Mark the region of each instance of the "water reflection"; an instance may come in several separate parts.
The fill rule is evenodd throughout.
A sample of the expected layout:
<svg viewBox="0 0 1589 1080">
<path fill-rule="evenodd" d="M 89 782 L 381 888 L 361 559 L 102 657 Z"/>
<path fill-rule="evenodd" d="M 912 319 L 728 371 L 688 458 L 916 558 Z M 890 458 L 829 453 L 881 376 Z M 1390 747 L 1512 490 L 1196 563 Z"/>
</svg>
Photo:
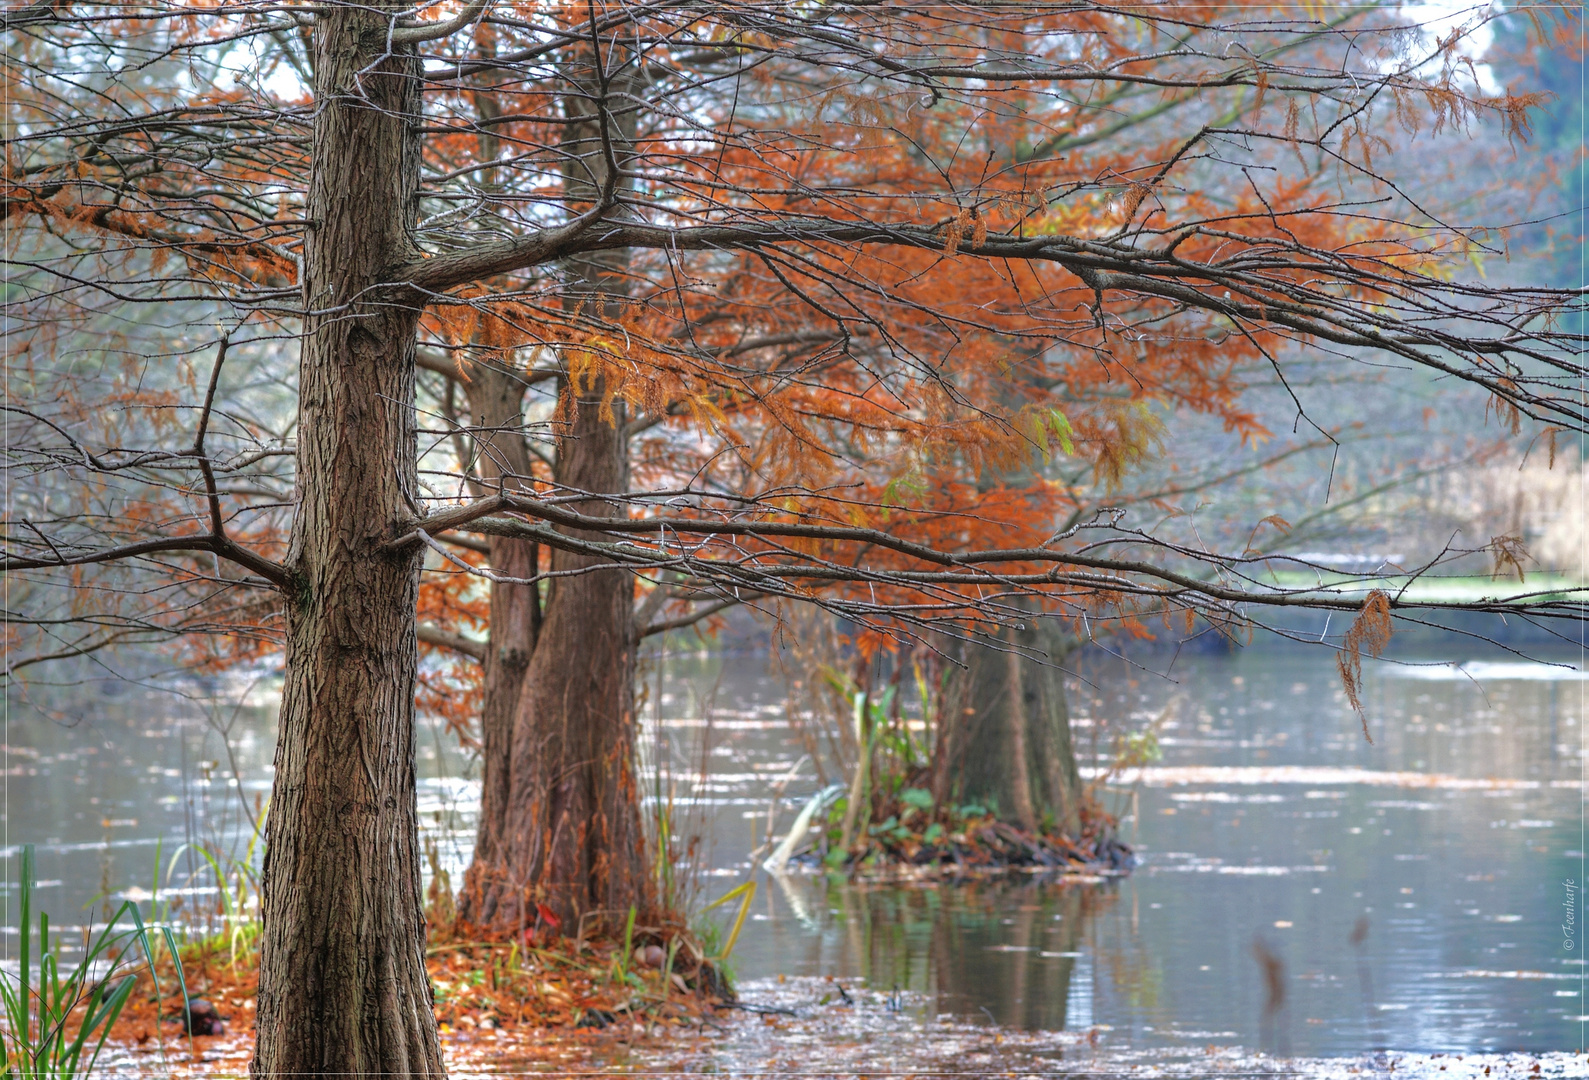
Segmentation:
<svg viewBox="0 0 1589 1080">
<path fill-rule="evenodd" d="M 1187 702 L 1164 727 L 1165 760 L 1138 777 L 1137 809 L 1123 824 L 1141 845 L 1146 865 L 1119 885 L 1077 888 L 1026 879 L 1000 884 L 900 888 L 797 877 L 772 900 L 739 945 L 741 973 L 751 980 L 779 974 L 846 977 L 882 995 L 897 984 L 918 992 L 930 1013 L 1039 1031 L 1097 1032 L 1112 1046 L 1175 1048 L 1211 1043 L 1309 1055 L 1353 1054 L 1377 1048 L 1441 1051 L 1544 1049 L 1577 1045 L 1583 1006 L 1583 964 L 1561 944 L 1559 881 L 1580 876 L 1579 819 L 1583 681 L 1574 670 L 1536 665 L 1469 664 L 1455 679 L 1428 676 L 1454 667 L 1380 668 L 1367 686 L 1370 744 L 1324 659 L 1310 654 L 1255 650 L 1230 657 L 1199 657 L 1170 683 L 1127 671 L 1093 673 L 1093 684 L 1110 690 L 1078 700 L 1079 731 L 1103 719 L 1156 717 L 1175 693 Z M 732 763 L 791 760 L 787 731 L 722 731 Z M 749 781 L 713 792 L 722 800 L 756 790 Z M 1282 980 L 1284 1001 L 1271 1006 L 1270 972 Z"/>
<path fill-rule="evenodd" d="M 1574 668 L 1481 657 L 1465 664 L 1370 668 L 1364 696 L 1373 743 L 1343 699 L 1330 657 L 1317 652 L 1257 649 L 1179 659 L 1166 677 L 1105 658 L 1083 672 L 1072 690 L 1079 747 L 1102 761 L 1105 723 L 1146 723 L 1179 697 L 1161 732 L 1165 758 L 1113 796 L 1146 861 L 1131 879 L 1108 885 L 1056 884 L 1028 877 L 984 883 L 877 885 L 812 875 L 766 878 L 733 960 L 750 993 L 776 996 L 797 985 L 813 1003 L 840 985 L 884 1019 L 1029 1035 L 1036 1042 L 1172 1053 L 1215 1044 L 1329 1057 L 1383 1048 L 1437 1052 L 1536 1050 L 1578 1045 L 1586 986 L 1579 952 L 1562 948 L 1560 881 L 1583 878 L 1580 790 L 1588 684 Z M 270 684 L 187 684 L 178 695 L 126 683 L 40 689 L 11 697 L 5 821 L 8 842 L 38 841 L 45 902 L 57 916 L 73 916 L 102 889 L 148 889 L 156 842 L 242 837 L 255 796 L 268 792 L 275 728 Z M 784 717 L 785 686 L 764 655 L 672 656 L 650 668 L 644 752 L 674 802 L 679 832 L 704 838 L 703 900 L 756 873 L 748 855 L 765 841 L 772 793 L 808 749 Z M 471 767 L 443 734 L 426 730 L 418 741 L 423 825 L 453 869 L 467 857 L 476 792 Z M 784 827 L 823 780 L 806 764 L 786 787 L 776 818 Z M 1270 1009 L 1268 979 L 1253 945 L 1260 937 L 1282 967 L 1284 1006 Z"/>
<path fill-rule="evenodd" d="M 252 823 L 269 791 L 269 764 L 274 750 L 274 686 L 254 679 L 185 680 L 176 688 L 108 679 L 11 691 L 6 718 L 6 769 L 0 822 L 6 844 L 36 843 L 43 901 L 62 924 L 76 921 L 99 893 L 149 892 L 157 877 L 156 848 L 169 857 L 183 842 L 204 843 L 223 851 L 253 833 Z M 185 855 L 180 862 L 197 871 L 198 857 Z"/>
<path fill-rule="evenodd" d="M 188 888 L 187 881 L 207 880 L 204 861 L 191 844 L 231 857 L 244 857 L 271 790 L 280 681 L 271 674 L 237 672 L 226 676 L 127 680 L 100 678 L 13 686 L 5 697 L 3 771 L 0 775 L 0 853 L 9 861 L 23 842 L 36 844 L 42 901 L 64 930 L 103 908 L 102 898 L 147 900 L 154 892 L 175 905 L 174 916 L 199 910 L 201 923 L 214 918 L 214 887 Z M 428 723 L 417 742 L 421 816 L 442 832 L 465 819 L 478 798 L 455 740 Z"/>
<path fill-rule="evenodd" d="M 1088 922 L 1097 912 L 1118 902 L 1117 890 L 1078 884 L 1056 886 L 1027 876 L 990 882 L 887 884 L 852 884 L 837 876 L 778 876 L 769 879 L 778 899 L 741 959 L 745 967 L 777 966 L 779 975 L 808 975 L 853 972 L 875 991 L 905 990 L 931 1014 L 982 1015 L 995 1022 L 1037 1031 L 1092 1025 L 1092 971 L 1090 955 L 1083 950 Z M 795 926 L 779 922 L 779 910 L 792 914 Z"/>
</svg>

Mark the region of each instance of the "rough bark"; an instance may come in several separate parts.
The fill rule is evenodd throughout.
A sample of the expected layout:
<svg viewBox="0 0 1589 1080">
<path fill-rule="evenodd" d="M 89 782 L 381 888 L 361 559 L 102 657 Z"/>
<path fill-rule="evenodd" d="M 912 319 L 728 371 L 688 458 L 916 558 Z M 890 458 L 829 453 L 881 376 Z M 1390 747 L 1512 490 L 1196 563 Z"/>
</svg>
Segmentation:
<svg viewBox="0 0 1589 1080">
<path fill-rule="evenodd" d="M 650 906 L 635 764 L 633 581 L 626 571 L 602 570 L 554 579 L 541 636 L 528 670 L 514 725 L 509 802 L 507 859 L 492 913 L 495 921 L 531 922 L 535 916 L 524 901 L 545 904 L 569 930 L 583 917 L 598 913 L 620 921 L 632 904 L 645 913 Z M 622 491 L 626 480 L 620 431 L 600 416 L 600 400 L 581 399 L 577 417 L 560 451 L 559 475 L 565 485 L 591 491 Z M 591 559 L 558 551 L 552 558 L 552 571 L 563 574 L 595 565 Z M 580 504 L 584 513 L 606 517 L 624 512 L 611 504 L 593 500 Z"/>
<path fill-rule="evenodd" d="M 417 510 L 414 345 L 418 312 L 393 303 L 380 287 L 390 268 L 410 256 L 419 178 L 419 65 L 410 49 L 387 47 L 388 16 L 373 6 L 327 8 L 316 21 L 316 112 L 304 271 L 306 314 L 300 368 L 296 513 L 289 552 L 288 645 L 274 788 L 268 824 L 254 1077 L 345 1075 L 441 1075 L 443 1071 L 424 959 L 424 924 L 414 786 L 413 729 L 419 551 L 381 549 Z"/>
<path fill-rule="evenodd" d="M 572 931 L 583 917 L 602 912 L 621 918 L 631 905 L 647 911 L 650 900 L 635 774 L 634 658 L 637 641 L 633 617 L 632 580 L 626 571 L 604 570 L 561 576 L 594 565 L 591 559 L 558 551 L 552 557 L 553 580 L 538 637 L 522 681 L 512 722 L 500 743 L 487 731 L 487 786 L 481 826 L 463 898 L 465 916 L 473 922 L 505 931 L 535 926 L 543 905 L 565 929 Z M 595 396 L 582 396 L 558 452 L 558 480 L 564 485 L 594 492 L 622 491 L 627 481 L 621 430 L 601 416 L 600 388 Z M 623 512 L 619 506 L 595 499 L 576 504 L 584 513 L 608 517 Z M 493 618 L 493 655 L 498 649 L 499 623 Z"/>
<path fill-rule="evenodd" d="M 505 931 L 536 925 L 543 906 L 569 932 L 593 915 L 621 921 L 631 906 L 646 912 L 652 905 L 635 767 L 634 669 L 638 635 L 634 622 L 633 579 L 626 571 L 600 570 L 567 576 L 595 565 L 593 560 L 559 551 L 552 555 L 553 582 L 548 591 L 544 616 L 525 675 L 506 751 L 507 766 L 487 778 L 490 807 L 483 807 L 480 836 L 466 880 L 465 912 L 470 921 Z M 562 488 L 595 493 L 621 492 L 627 487 L 628 453 L 622 402 L 606 402 L 604 381 L 563 378 L 560 390 L 570 402 L 558 448 L 556 481 Z M 634 112 L 614 118 L 607 103 L 633 87 L 609 88 L 605 100 L 595 71 L 573 72 L 563 107 L 570 120 L 563 138 L 569 193 L 576 205 L 598 200 L 611 174 L 610 149 L 621 158 L 635 137 Z M 616 322 L 623 314 L 627 254 L 601 251 L 567 264 L 570 322 Z M 624 507 L 593 498 L 574 504 L 589 515 L 619 516 Z M 493 616 L 493 647 L 499 633 Z"/>
<path fill-rule="evenodd" d="M 634 771 L 633 671 L 638 640 L 633 617 L 632 580 L 625 571 L 603 571 L 570 578 L 554 578 L 543 610 L 533 587 L 494 582 L 483 710 L 483 796 L 475 849 L 459 902 L 465 920 L 502 931 L 533 926 L 541 903 L 569 930 L 584 913 L 599 910 L 625 912 L 630 904 L 646 906 L 646 871 Z M 619 424 L 602 416 L 600 382 L 580 399 L 558 450 L 557 481 L 564 487 L 596 492 L 622 491 L 627 485 L 627 451 Z M 469 389 L 480 428 L 503 429 L 521 405 L 523 388 L 508 385 L 505 373 L 482 374 Z M 520 438 L 500 437 L 481 450 L 482 472 L 513 486 L 502 474 L 528 475 L 528 455 Z M 492 538 L 492 565 L 505 576 L 525 578 L 535 573 L 537 551 L 521 541 Z M 556 574 L 587 567 L 590 561 L 554 552 L 550 567 Z M 594 499 L 582 505 L 586 512 L 606 517 L 622 510 Z"/>
<path fill-rule="evenodd" d="M 490 589 L 490 633 L 483 680 L 482 731 L 482 802 L 474 854 L 459 900 L 459 912 L 466 921 L 482 924 L 491 922 L 494 914 L 481 908 L 487 893 L 484 884 L 487 868 L 501 866 L 505 861 L 514 724 L 525 678 L 540 635 L 542 613 L 538 586 L 494 581 Z M 526 386 L 523 376 L 491 363 L 477 368 L 469 388 L 472 419 L 480 434 L 479 468 L 483 484 L 513 489 L 530 473 L 530 454 L 518 429 Z M 539 567 L 539 546 L 519 539 L 490 537 L 490 564 L 500 576 L 522 580 L 533 578 Z"/>
<path fill-rule="evenodd" d="M 1029 620 L 1025 629 L 1007 629 L 1002 636 L 1008 649 L 971 645 L 966 646 L 964 683 L 958 708 L 951 713 L 952 729 L 946 752 L 946 786 L 951 797 L 988 806 L 1003 819 L 1030 830 L 1046 824 L 1072 836 L 1080 829 L 1082 785 L 1075 757 L 1060 663 L 1077 647 L 1073 638 L 1039 620 Z M 1042 656 L 1043 661 L 1018 653 L 1017 648 Z"/>
</svg>

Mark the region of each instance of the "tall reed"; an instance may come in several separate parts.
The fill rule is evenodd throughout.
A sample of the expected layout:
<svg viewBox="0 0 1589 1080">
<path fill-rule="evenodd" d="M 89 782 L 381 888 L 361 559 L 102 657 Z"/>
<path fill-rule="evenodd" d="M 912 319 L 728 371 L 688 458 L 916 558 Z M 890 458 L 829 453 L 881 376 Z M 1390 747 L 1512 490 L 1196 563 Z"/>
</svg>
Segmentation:
<svg viewBox="0 0 1589 1080">
<path fill-rule="evenodd" d="M 84 955 L 69 972 L 64 969 L 61 938 L 57 933 L 52 946 L 48 913 L 38 912 L 37 963 L 35 967 L 33 929 L 35 880 L 35 853 L 32 845 L 24 845 L 20 859 L 20 919 L 19 972 L 0 972 L 0 1078 L 7 1080 L 64 1080 L 90 1074 L 116 1021 L 136 986 L 135 969 L 145 965 L 153 954 L 150 932 L 135 904 L 126 900 L 95 938 L 90 927 L 84 930 Z M 177 945 L 168 927 L 159 928 L 174 956 Z M 118 931 L 117 927 L 125 915 L 133 925 Z"/>
</svg>

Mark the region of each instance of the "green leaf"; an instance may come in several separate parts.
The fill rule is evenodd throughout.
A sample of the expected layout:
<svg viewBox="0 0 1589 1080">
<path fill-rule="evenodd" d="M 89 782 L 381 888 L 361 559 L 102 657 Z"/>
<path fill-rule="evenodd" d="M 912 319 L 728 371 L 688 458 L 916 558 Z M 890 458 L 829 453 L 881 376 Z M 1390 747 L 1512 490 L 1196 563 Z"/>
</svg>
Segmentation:
<svg viewBox="0 0 1589 1080">
<path fill-rule="evenodd" d="M 1061 449 L 1067 455 L 1075 455 L 1075 448 L 1073 438 L 1074 430 L 1067 416 L 1056 408 L 1050 408 L 1048 412 L 1049 427 L 1058 441 Z"/>
<path fill-rule="evenodd" d="M 934 802 L 931 793 L 924 789 L 918 788 L 908 788 L 899 795 L 901 802 L 916 809 L 924 811 L 932 809 Z"/>
<path fill-rule="evenodd" d="M 891 685 L 884 688 L 880 694 L 869 700 L 868 704 L 874 723 L 886 723 L 890 706 L 898 688 Z"/>
<path fill-rule="evenodd" d="M 923 476 L 919 463 L 912 465 L 907 472 L 890 480 L 885 487 L 882 500 L 883 507 L 903 506 L 918 498 L 928 490 L 928 486 Z"/>
<path fill-rule="evenodd" d="M 923 835 L 923 842 L 929 844 L 935 843 L 944 835 L 944 830 L 942 825 L 936 822 L 929 826 Z"/>
</svg>

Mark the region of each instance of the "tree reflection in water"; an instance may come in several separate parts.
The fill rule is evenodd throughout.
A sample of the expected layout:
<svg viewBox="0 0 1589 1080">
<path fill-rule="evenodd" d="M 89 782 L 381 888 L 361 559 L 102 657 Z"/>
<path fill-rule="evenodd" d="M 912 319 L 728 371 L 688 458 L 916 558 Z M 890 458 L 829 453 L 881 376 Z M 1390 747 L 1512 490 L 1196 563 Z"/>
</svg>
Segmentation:
<svg viewBox="0 0 1589 1080">
<path fill-rule="evenodd" d="M 1094 916 L 1120 902 L 1118 890 L 1111 884 L 1063 882 L 1020 874 L 993 880 L 952 883 L 849 882 L 835 876 L 819 882 L 801 878 L 775 878 L 782 899 L 807 929 L 823 932 L 806 940 L 814 947 L 824 941 L 829 968 L 851 972 L 876 991 L 898 987 L 928 1001 L 930 1015 L 984 1016 L 1000 1024 L 1028 1030 L 1077 1030 L 1092 1025 L 1093 964 L 1087 931 Z M 1152 995 L 1153 969 L 1125 957 L 1111 957 L 1115 986 L 1135 986 Z"/>
</svg>

